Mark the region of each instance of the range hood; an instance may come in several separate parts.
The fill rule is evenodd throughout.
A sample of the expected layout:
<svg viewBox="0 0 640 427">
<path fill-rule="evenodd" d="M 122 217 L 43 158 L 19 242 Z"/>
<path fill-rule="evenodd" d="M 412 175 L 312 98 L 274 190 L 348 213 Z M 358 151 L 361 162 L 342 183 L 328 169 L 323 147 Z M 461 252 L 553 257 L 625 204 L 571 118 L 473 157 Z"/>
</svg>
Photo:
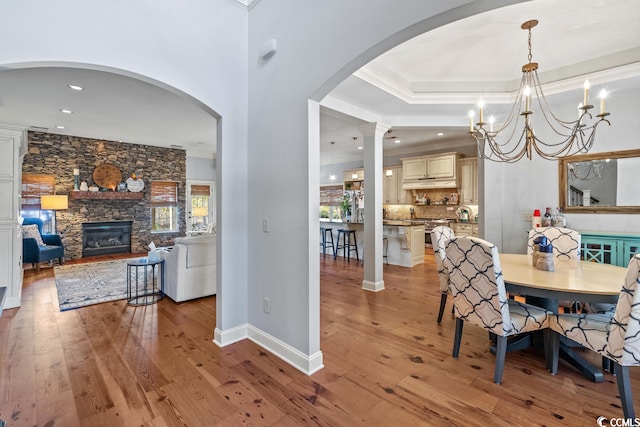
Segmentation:
<svg viewBox="0 0 640 427">
<path fill-rule="evenodd" d="M 405 190 L 434 189 L 439 188 L 457 188 L 457 181 L 454 177 L 449 179 L 426 179 L 408 180 L 404 180 L 402 187 Z"/>
</svg>

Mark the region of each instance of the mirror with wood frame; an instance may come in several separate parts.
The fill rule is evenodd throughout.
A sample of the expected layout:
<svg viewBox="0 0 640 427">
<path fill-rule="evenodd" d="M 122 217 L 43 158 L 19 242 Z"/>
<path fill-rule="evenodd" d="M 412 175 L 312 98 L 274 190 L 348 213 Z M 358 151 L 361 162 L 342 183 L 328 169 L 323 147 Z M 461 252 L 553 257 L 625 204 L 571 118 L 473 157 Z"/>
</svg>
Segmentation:
<svg viewBox="0 0 640 427">
<path fill-rule="evenodd" d="M 640 184 L 640 149 L 598 153 L 571 156 L 559 159 L 559 202 L 564 212 L 573 213 L 640 213 L 640 191 L 638 184 Z"/>
</svg>

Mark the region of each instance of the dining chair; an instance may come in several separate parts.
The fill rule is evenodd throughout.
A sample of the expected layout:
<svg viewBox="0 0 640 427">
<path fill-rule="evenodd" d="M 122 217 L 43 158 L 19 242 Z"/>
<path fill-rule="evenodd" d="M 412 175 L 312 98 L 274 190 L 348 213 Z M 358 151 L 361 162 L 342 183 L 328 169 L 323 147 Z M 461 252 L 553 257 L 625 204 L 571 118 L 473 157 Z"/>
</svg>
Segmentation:
<svg viewBox="0 0 640 427">
<path fill-rule="evenodd" d="M 580 260 L 581 240 L 581 236 L 579 232 L 571 229 L 560 227 L 538 227 L 530 229 L 527 244 L 527 254 L 531 255 L 533 251 L 534 240 L 539 236 L 543 236 L 547 238 L 549 242 L 553 247 L 554 258 L 560 260 Z M 560 301 L 558 305 L 575 313 L 582 303 L 575 301 Z"/>
<path fill-rule="evenodd" d="M 527 254 L 531 255 L 533 251 L 534 240 L 540 236 L 545 236 L 553 246 L 554 258 L 561 260 L 580 260 L 581 238 L 580 233 L 571 229 L 560 227 L 539 227 L 533 228 L 529 231 L 527 246 Z"/>
<path fill-rule="evenodd" d="M 640 293 L 638 289 L 640 281 L 640 253 L 630 259 L 624 284 L 621 289 L 613 318 L 599 314 L 559 314 L 551 316 L 549 324 L 553 332 L 552 341 L 552 351 L 551 372 L 556 374 L 558 365 L 559 340 L 562 335 L 596 352 L 612 361 L 617 383 L 624 415 L 628 419 L 635 419 L 629 368 L 631 366 L 640 366 Z"/>
<path fill-rule="evenodd" d="M 544 344 L 547 357 L 547 367 L 550 368 L 550 334 L 548 327 L 550 312 L 543 309 L 508 298 L 500 265 L 498 249 L 494 244 L 478 238 L 470 237 L 453 237 L 446 245 L 446 257 L 449 274 L 450 288 L 453 298 L 456 321 L 453 357 L 458 358 L 464 321 L 468 321 L 496 335 L 496 365 L 494 375 L 494 383 L 501 383 L 507 347 L 507 338 L 521 333 L 544 330 L 545 334 Z"/>
<path fill-rule="evenodd" d="M 439 311 L 437 321 L 439 323 L 441 322 L 446 303 L 447 297 L 449 293 L 449 271 L 446 265 L 445 247 L 447 242 L 452 238 L 455 237 L 454 231 L 450 228 L 446 226 L 437 226 L 432 229 L 431 235 L 431 239 L 433 246 L 434 254 L 440 285 L 441 297 Z"/>
</svg>

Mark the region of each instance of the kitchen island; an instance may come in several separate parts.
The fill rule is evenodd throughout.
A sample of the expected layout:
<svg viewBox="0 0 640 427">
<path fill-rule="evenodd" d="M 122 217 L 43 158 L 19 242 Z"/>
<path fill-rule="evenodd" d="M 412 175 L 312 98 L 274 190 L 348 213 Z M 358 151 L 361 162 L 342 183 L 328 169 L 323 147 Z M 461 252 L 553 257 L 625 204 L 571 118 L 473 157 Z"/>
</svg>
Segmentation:
<svg viewBox="0 0 640 427">
<path fill-rule="evenodd" d="M 424 263 L 424 225 L 412 223 L 411 221 L 399 220 L 385 220 L 383 223 L 383 234 L 388 238 L 388 248 L 383 247 L 383 253 L 387 254 L 387 264 L 409 267 Z M 331 227 L 333 232 L 334 241 L 337 245 L 337 237 L 339 229 L 348 229 L 355 230 L 359 257 L 363 261 L 364 249 L 364 223 L 345 223 L 334 221 L 320 221 L 320 227 Z M 342 250 L 340 250 L 337 256 L 343 256 Z M 354 254 L 350 255 L 353 259 Z"/>
</svg>

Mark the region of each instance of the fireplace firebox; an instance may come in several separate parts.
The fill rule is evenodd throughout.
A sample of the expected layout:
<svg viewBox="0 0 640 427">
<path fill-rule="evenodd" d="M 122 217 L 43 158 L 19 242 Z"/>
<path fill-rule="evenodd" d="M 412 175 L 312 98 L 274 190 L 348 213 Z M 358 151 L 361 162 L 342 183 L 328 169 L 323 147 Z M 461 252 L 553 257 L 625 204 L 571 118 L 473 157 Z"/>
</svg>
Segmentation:
<svg viewBox="0 0 640 427">
<path fill-rule="evenodd" d="M 126 253 L 131 253 L 131 233 L 132 221 L 112 221 L 110 222 L 91 222 L 82 224 L 82 257 L 111 254 Z"/>
</svg>

